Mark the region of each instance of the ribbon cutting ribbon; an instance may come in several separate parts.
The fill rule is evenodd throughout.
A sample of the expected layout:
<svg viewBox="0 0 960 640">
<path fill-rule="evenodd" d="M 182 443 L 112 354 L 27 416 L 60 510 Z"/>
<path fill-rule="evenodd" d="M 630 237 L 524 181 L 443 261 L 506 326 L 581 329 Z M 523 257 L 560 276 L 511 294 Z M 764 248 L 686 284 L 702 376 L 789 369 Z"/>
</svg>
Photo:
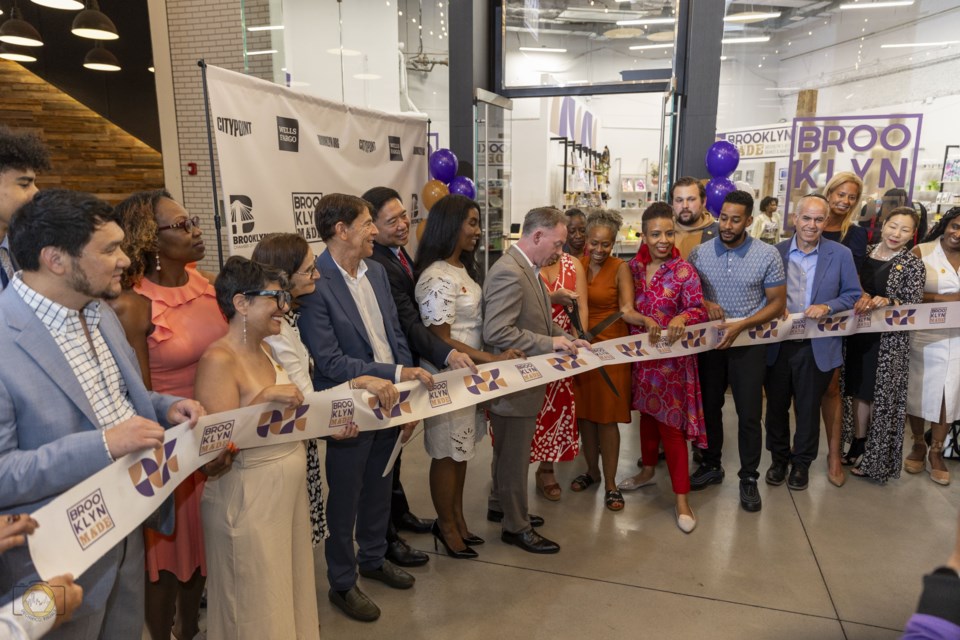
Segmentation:
<svg viewBox="0 0 960 640">
<path fill-rule="evenodd" d="M 623 316 L 623 311 L 618 311 L 610 315 L 597 324 L 588 331 L 584 331 L 580 317 L 578 301 L 574 299 L 572 302 L 572 309 L 566 305 L 562 307 L 564 311 L 570 320 L 576 332 L 578 337 L 592 343 L 596 336 Z M 621 397 L 618 391 L 605 368 L 600 368 L 599 373 L 604 381 L 617 398 Z"/>
<path fill-rule="evenodd" d="M 242 449 L 327 436 L 354 422 L 363 430 L 385 429 L 469 406 L 604 366 L 696 354 L 712 349 L 724 336 L 716 321 L 687 327 L 682 337 L 671 346 L 664 337 L 652 345 L 645 333 L 604 341 L 573 354 L 555 353 L 481 365 L 476 374 L 464 369 L 437 373 L 433 390 L 414 382 L 400 383 L 400 403 L 390 408 L 381 407 L 376 397 L 363 391 L 343 389 L 309 393 L 300 407 L 290 410 L 274 404 L 262 404 L 206 416 L 191 430 L 186 423 L 165 431 L 165 443 L 156 449 L 127 455 L 57 497 L 31 515 L 42 525 L 28 539 L 32 561 L 43 580 L 68 572 L 77 577 L 148 518 L 173 491 L 176 486 L 232 442 Z M 732 346 L 775 343 L 787 340 L 845 336 L 858 333 L 960 328 L 960 302 L 887 307 L 859 316 L 850 311 L 817 320 L 797 314 L 743 331 Z"/>
</svg>

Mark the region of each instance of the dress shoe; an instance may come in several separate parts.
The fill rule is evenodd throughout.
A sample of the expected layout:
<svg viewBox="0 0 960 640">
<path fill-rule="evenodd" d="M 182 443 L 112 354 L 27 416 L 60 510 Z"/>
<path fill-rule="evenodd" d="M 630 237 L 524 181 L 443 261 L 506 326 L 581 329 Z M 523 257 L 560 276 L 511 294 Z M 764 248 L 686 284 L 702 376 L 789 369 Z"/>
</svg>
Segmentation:
<svg viewBox="0 0 960 640">
<path fill-rule="evenodd" d="M 695 529 L 697 522 L 695 515 L 690 515 L 680 514 L 677 508 L 675 507 L 676 520 L 678 528 L 685 533 L 689 534 Z M 691 508 L 691 514 L 693 513 Z"/>
<path fill-rule="evenodd" d="M 409 589 L 414 585 L 415 581 L 414 577 L 396 566 L 388 560 L 385 560 L 379 569 L 373 570 L 368 570 L 360 569 L 359 574 L 364 577 L 382 582 L 395 589 Z"/>
<path fill-rule="evenodd" d="M 485 540 L 482 538 L 473 534 L 469 534 L 469 535 L 462 538 L 465 543 L 470 546 L 476 546 L 484 544 Z"/>
<path fill-rule="evenodd" d="M 798 464 L 794 464 L 791 468 L 787 481 L 787 485 L 790 490 L 799 491 L 805 490 L 808 485 L 808 468 Z"/>
<path fill-rule="evenodd" d="M 774 461 L 766 472 L 765 481 L 768 485 L 779 486 L 783 484 L 786 480 L 788 466 L 786 462 L 780 462 Z"/>
<path fill-rule="evenodd" d="M 487 520 L 491 522 L 499 523 L 503 521 L 504 512 L 488 509 L 487 514 Z M 541 516 L 530 514 L 528 516 L 531 526 L 536 527 L 540 527 L 544 525 L 544 520 Z"/>
<path fill-rule="evenodd" d="M 761 510 L 762 504 L 761 498 L 758 489 L 756 478 L 744 478 L 740 480 L 740 504 L 745 511 L 752 512 L 757 512 Z"/>
<path fill-rule="evenodd" d="M 557 543 L 545 538 L 531 528 L 519 533 L 514 533 L 503 531 L 501 535 L 501 540 L 506 543 L 516 546 L 530 553 L 545 554 L 551 554 L 560 552 L 560 547 Z"/>
<path fill-rule="evenodd" d="M 398 537 L 397 539 L 388 543 L 388 547 L 386 553 L 386 558 L 396 565 L 403 567 L 415 567 L 425 565 L 429 560 L 429 556 L 425 553 L 409 546 L 407 542 L 403 539 Z"/>
<path fill-rule="evenodd" d="M 655 475 L 644 481 L 638 481 L 635 476 L 621 481 L 616 487 L 621 491 L 634 491 L 647 486 L 657 485 Z"/>
<path fill-rule="evenodd" d="M 328 591 L 328 598 L 333 605 L 340 609 L 351 618 L 360 621 L 368 622 L 377 620 L 380 616 L 380 610 L 378 606 L 355 585 L 343 595 L 332 589 Z"/>
<path fill-rule="evenodd" d="M 408 511 L 401 516 L 398 528 L 401 530 L 405 530 L 410 532 L 419 534 L 430 533 L 433 522 L 433 519 L 423 519 L 416 516 Z"/>
<path fill-rule="evenodd" d="M 432 528 L 432 533 L 434 537 L 434 545 L 436 551 L 441 544 L 445 550 L 447 555 L 455 559 L 472 559 L 477 558 L 479 554 L 464 542 L 466 546 L 461 550 L 456 550 L 450 547 L 443 535 L 436 520 Z"/>
<path fill-rule="evenodd" d="M 726 474 L 721 466 L 713 467 L 702 463 L 695 472 L 690 476 L 690 486 L 691 490 L 695 491 L 703 489 L 712 484 L 721 484 Z"/>
</svg>

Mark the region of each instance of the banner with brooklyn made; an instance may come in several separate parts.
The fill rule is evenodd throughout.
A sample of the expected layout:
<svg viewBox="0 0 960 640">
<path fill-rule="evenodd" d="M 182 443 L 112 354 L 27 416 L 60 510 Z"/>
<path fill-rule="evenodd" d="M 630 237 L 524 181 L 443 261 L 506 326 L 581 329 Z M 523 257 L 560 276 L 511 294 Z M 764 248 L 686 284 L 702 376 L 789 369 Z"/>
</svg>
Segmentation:
<svg viewBox="0 0 960 640">
<path fill-rule="evenodd" d="M 277 232 L 296 232 L 312 243 L 320 242 L 313 218 L 318 200 L 326 193 L 345 193 L 358 196 L 374 186 L 387 186 L 399 191 L 412 219 L 417 217 L 418 195 L 427 178 L 427 118 L 420 114 L 391 114 L 342 104 L 299 93 L 283 86 L 213 66 L 206 67 L 221 182 L 225 224 L 229 240 L 228 254 L 247 256 L 266 234 Z"/>
<path fill-rule="evenodd" d="M 242 449 L 326 436 L 353 423 L 363 430 L 382 429 L 469 406 L 603 366 L 696 354 L 713 349 L 724 333 L 719 321 L 690 326 L 672 346 L 664 338 L 652 345 L 645 334 L 599 342 L 573 356 L 559 353 L 481 365 L 477 374 L 462 369 L 439 373 L 431 390 L 416 382 L 401 383 L 399 403 L 391 408 L 381 407 L 376 397 L 364 392 L 341 388 L 307 394 L 301 407 L 291 409 L 265 404 L 205 416 L 192 430 L 185 423 L 166 431 L 164 446 L 123 457 L 31 514 L 42 525 L 28 539 L 31 556 L 40 576 L 45 579 L 68 572 L 77 576 L 143 522 L 188 475 L 213 458 L 231 441 Z M 929 329 L 955 331 L 960 325 L 960 301 L 879 309 L 859 317 L 849 311 L 815 321 L 797 314 L 744 331 L 737 338 L 733 346 L 774 343 L 786 340 L 848 335 L 855 333 Z"/>
</svg>

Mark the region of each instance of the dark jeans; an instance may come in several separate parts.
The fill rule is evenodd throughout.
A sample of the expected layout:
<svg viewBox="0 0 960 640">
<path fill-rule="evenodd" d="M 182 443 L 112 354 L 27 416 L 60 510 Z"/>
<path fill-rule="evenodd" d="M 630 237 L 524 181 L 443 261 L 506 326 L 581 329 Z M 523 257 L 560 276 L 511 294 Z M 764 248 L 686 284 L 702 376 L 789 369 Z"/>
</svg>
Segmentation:
<svg viewBox="0 0 960 640">
<path fill-rule="evenodd" d="M 781 342 L 777 360 L 768 368 L 765 386 L 767 399 L 766 430 L 766 448 L 771 452 L 774 462 L 785 463 L 809 467 L 818 454 L 820 430 L 820 410 L 821 400 L 832 378 L 833 370 L 821 371 L 816 364 L 810 340 Z M 793 403 L 796 429 L 791 452 L 789 422 L 789 411 L 792 399 Z"/>
<path fill-rule="evenodd" d="M 708 446 L 702 453 L 703 464 L 720 467 L 724 437 L 722 414 L 727 386 L 731 387 L 738 417 L 738 442 L 740 462 L 740 470 L 738 474 L 741 479 L 759 477 L 758 470 L 762 447 L 762 390 L 766 372 L 766 345 L 753 345 L 720 350 L 707 351 L 698 355 L 699 376 Z"/>
</svg>

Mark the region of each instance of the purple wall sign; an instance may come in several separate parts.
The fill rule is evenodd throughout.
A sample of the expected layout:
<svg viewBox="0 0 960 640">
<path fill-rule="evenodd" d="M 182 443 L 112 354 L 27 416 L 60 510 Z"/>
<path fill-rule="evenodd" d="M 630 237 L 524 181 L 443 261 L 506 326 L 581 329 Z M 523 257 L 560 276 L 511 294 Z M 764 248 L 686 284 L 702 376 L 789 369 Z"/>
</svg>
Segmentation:
<svg viewBox="0 0 960 640">
<path fill-rule="evenodd" d="M 911 201 L 918 159 L 922 121 L 922 114 L 892 114 L 871 116 L 799 117 L 793 120 L 787 188 L 784 211 L 791 211 L 791 197 L 821 191 L 834 174 L 845 171 L 852 171 L 864 181 L 862 199 L 879 195 L 892 188 L 901 188 L 906 190 Z"/>
</svg>

